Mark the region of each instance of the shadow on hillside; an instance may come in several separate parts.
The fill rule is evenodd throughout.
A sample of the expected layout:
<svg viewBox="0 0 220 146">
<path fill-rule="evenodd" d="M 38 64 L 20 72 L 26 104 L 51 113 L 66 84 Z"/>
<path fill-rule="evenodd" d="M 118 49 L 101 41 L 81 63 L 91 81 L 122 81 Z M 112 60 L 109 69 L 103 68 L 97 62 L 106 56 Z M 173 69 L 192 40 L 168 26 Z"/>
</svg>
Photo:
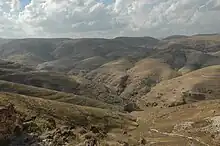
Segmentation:
<svg viewBox="0 0 220 146">
<path fill-rule="evenodd" d="M 36 135 L 27 134 L 23 133 L 23 134 L 16 136 L 15 135 L 10 137 L 8 138 L 10 139 L 4 140 L 0 140 L 0 146 L 30 146 L 34 144 L 34 145 L 38 145 L 36 144 L 40 142 L 40 141 L 39 137 Z"/>
<path fill-rule="evenodd" d="M 193 86 L 192 91 L 199 94 L 203 96 L 205 96 L 205 97 L 201 99 L 204 100 L 218 99 L 220 96 L 220 82 L 219 78 L 215 78 L 210 76 L 211 77 L 207 77 L 207 80 L 204 80 L 204 81 L 194 85 L 194 88 Z"/>
</svg>

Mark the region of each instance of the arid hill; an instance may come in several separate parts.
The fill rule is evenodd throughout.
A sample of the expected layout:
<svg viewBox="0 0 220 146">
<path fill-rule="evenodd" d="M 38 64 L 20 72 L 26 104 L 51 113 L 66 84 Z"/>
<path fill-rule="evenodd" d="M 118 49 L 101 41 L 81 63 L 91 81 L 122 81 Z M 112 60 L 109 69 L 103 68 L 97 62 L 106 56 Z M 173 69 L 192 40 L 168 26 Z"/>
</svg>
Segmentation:
<svg viewBox="0 0 220 146">
<path fill-rule="evenodd" d="M 89 142 L 98 141 L 100 142 L 105 141 L 106 134 L 113 129 L 119 129 L 124 127 L 132 129 L 136 128 L 138 125 L 135 120 L 135 119 L 128 115 L 113 111 L 83 106 L 79 106 L 71 104 L 60 102 L 25 96 L 18 95 L 9 93 L 0 93 L 0 105 L 6 105 L 9 103 L 15 105 L 16 112 L 11 116 L 16 116 L 21 121 L 17 124 L 12 122 L 12 120 L 8 118 L 4 118 L 5 121 L 0 121 L 6 125 L 10 125 L 12 128 L 10 133 L 2 129 L 6 134 L 2 133 L 0 140 L 0 144 L 9 145 L 64 145 L 68 143 L 72 145 L 79 144 L 85 144 Z M 4 137 L 7 133 L 7 141 Z"/>
<path fill-rule="evenodd" d="M 148 106 L 148 102 L 156 102 L 158 106 L 175 106 L 183 104 L 190 103 L 203 100 L 219 99 L 220 95 L 220 66 L 218 65 L 216 66 L 211 66 L 201 69 L 192 72 L 176 78 L 162 82 L 153 87 L 150 92 L 142 97 L 142 99 L 146 101 Z"/>
<path fill-rule="evenodd" d="M 129 56 L 136 57 L 144 56 L 159 40 L 149 37 L 135 38 L 131 38 L 121 37 L 123 38 L 107 39 L 24 39 L 6 40 L 2 40 L 0 44 L 0 56 L 5 59 L 12 59 L 17 62 L 32 66 L 36 66 L 42 64 L 37 68 L 47 68 L 51 69 L 56 68 L 57 65 L 62 65 L 62 60 L 67 60 L 72 63 L 73 66 L 69 65 L 65 66 L 65 69 L 71 69 L 76 63 L 95 56 L 98 56 L 110 59 L 111 60 L 125 56 Z M 55 65 L 50 66 L 51 62 Z"/>
<path fill-rule="evenodd" d="M 15 39 L 0 39 L 0 117 L 5 115 L 9 116 L 2 119 L 0 125 L 12 125 L 0 127 L 5 133 L 9 128 L 9 135 L 0 135 L 0 145 L 27 146 L 59 146 L 82 146 L 86 145 L 94 146 L 98 144 L 102 146 L 145 146 L 149 145 L 156 146 L 218 146 L 220 142 L 219 118 L 220 112 L 218 107 L 220 96 L 220 34 L 199 34 L 191 36 L 175 35 L 160 39 L 149 37 L 119 37 L 111 39 L 97 38 L 83 38 L 79 39 L 61 38 L 53 38 L 49 39 L 39 38 Z M 7 105 L 14 110 L 12 115 Z M 16 117 L 10 121 L 10 117 Z"/>
<path fill-rule="evenodd" d="M 139 98 L 143 95 L 147 94 L 150 91 L 151 87 L 155 86 L 155 85 L 164 80 L 172 79 L 173 78 L 178 76 L 179 74 L 175 71 L 167 64 L 159 60 L 155 59 L 146 58 L 141 60 L 136 63 L 135 63 L 134 67 L 130 68 L 127 72 L 128 78 L 126 82 L 126 85 L 123 90 L 121 94 L 121 96 L 125 98 L 129 98 L 130 100 L 134 101 Z"/>
</svg>

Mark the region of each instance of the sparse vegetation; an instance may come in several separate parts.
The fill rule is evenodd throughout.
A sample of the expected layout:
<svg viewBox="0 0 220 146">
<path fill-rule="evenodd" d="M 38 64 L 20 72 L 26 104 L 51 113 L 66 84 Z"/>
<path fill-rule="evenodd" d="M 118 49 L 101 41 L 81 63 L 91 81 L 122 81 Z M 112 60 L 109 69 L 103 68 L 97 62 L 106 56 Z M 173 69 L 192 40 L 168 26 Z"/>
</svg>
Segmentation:
<svg viewBox="0 0 220 146">
<path fill-rule="evenodd" d="M 10 133 L 9 138 L 2 140 L 0 131 L 0 142 L 10 143 L 16 145 L 48 145 L 54 146 L 59 145 L 81 146 L 88 145 L 118 146 L 125 145 L 134 146 L 141 145 L 170 146 L 207 145 L 218 146 L 220 141 L 219 134 L 220 120 L 219 116 L 220 78 L 220 58 L 219 54 L 220 36 L 216 34 L 187 36 L 178 35 L 168 37 L 162 40 L 149 37 L 120 37 L 113 39 L 86 38 L 82 39 L 16 39 L 0 40 L 0 94 L 0 109 L 8 104 L 13 105 L 15 112 L 7 118 L 1 118 L 0 130 L 9 129 Z M 0 117 L 5 113 L 0 110 Z M 5 108 L 6 114 L 9 109 Z M 10 118 L 14 118 L 11 122 Z"/>
</svg>

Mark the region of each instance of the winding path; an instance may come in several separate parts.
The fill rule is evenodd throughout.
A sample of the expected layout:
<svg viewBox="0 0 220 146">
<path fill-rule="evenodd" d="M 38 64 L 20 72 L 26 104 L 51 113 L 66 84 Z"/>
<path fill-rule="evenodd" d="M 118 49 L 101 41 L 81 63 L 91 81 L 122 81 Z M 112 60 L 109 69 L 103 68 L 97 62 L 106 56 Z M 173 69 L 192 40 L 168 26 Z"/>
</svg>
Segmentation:
<svg viewBox="0 0 220 146">
<path fill-rule="evenodd" d="M 200 75 L 204 78 L 212 78 L 217 79 L 215 78 L 220 78 L 220 75 Z"/>
<path fill-rule="evenodd" d="M 148 129 L 152 132 L 158 133 L 166 136 L 175 137 L 179 137 L 187 139 L 191 141 L 197 142 L 198 143 L 204 146 L 212 146 L 202 141 L 198 138 L 193 137 L 180 134 L 176 133 L 171 133 L 159 131 L 160 130 L 153 128 Z M 148 120 L 138 115 L 136 115 L 138 122 L 139 120 L 144 122 L 145 124 L 147 121 Z M 151 122 L 153 124 L 155 123 L 154 118 L 153 118 Z M 157 143 L 158 142 L 152 142 L 150 145 Z"/>
<path fill-rule="evenodd" d="M 205 146 L 209 146 L 211 145 L 207 144 L 196 138 L 191 137 L 179 134 L 175 133 L 160 132 L 159 130 L 155 129 L 150 129 L 150 131 L 154 132 L 168 136 L 174 136 L 186 138 L 190 140 L 195 141 Z"/>
</svg>

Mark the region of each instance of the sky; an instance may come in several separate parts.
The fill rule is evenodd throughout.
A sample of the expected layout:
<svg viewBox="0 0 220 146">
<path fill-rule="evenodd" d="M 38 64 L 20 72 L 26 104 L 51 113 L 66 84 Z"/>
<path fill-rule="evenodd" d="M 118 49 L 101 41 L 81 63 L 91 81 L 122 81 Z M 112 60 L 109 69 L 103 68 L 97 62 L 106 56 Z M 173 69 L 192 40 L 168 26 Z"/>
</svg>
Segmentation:
<svg viewBox="0 0 220 146">
<path fill-rule="evenodd" d="M 188 35 L 202 33 L 220 33 L 220 0 L 0 0 L 0 37 L 14 38 L 33 37 L 68 37 L 72 38 L 85 37 L 101 37 L 110 38 L 120 36 L 142 36 L 165 37 L 165 36 L 181 34 Z"/>
<path fill-rule="evenodd" d="M 22 9 L 32 1 L 30 0 L 20 0 L 20 4 Z"/>
</svg>

